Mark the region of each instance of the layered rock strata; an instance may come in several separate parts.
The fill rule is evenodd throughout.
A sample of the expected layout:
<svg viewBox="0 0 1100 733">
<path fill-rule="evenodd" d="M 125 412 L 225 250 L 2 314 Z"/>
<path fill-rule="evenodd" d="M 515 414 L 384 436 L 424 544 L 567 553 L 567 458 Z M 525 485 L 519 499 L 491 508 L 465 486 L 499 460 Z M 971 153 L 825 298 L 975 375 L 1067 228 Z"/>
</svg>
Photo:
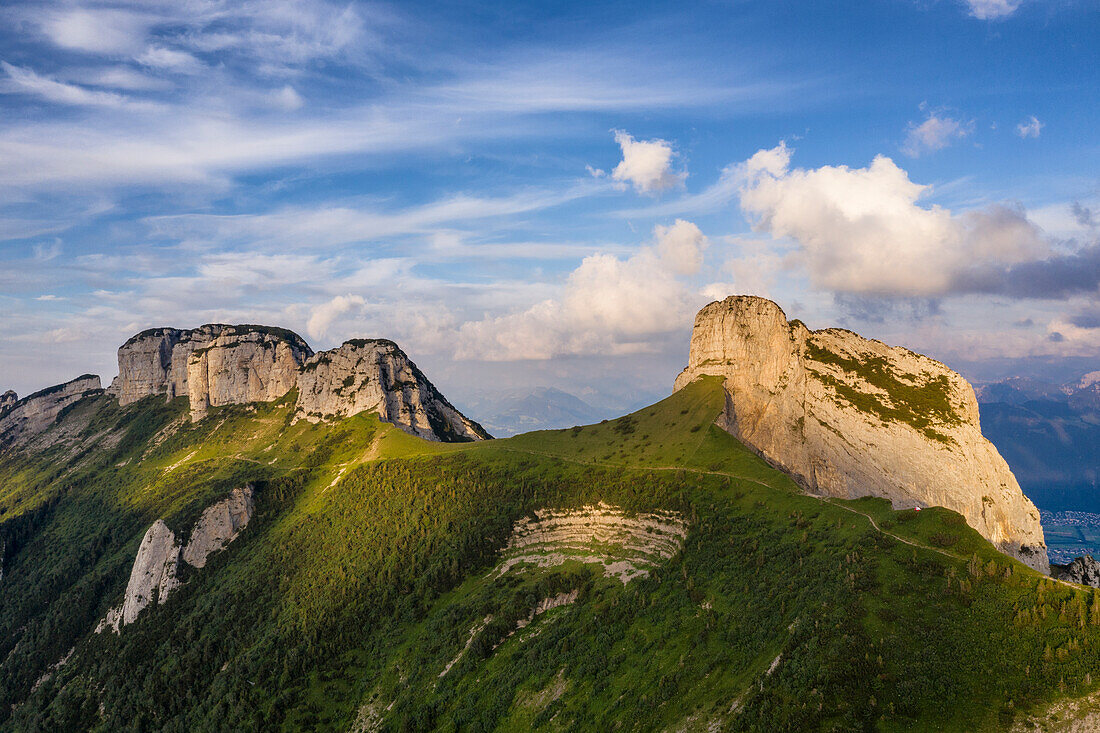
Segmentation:
<svg viewBox="0 0 1100 733">
<path fill-rule="evenodd" d="M 526 567 L 553 567 L 569 561 L 602 565 L 605 577 L 617 577 L 624 584 L 636 578 L 647 576 L 650 571 L 674 556 L 681 548 L 688 531 L 688 523 L 678 512 L 660 512 L 628 516 L 618 508 L 601 503 L 574 510 L 541 509 L 536 511 L 533 519 L 525 517 L 515 523 L 507 545 L 502 551 L 503 559 L 495 571 L 497 578 L 514 569 L 520 570 Z"/>
<path fill-rule="evenodd" d="M 119 373 L 110 390 L 123 406 L 152 395 L 188 396 L 193 420 L 202 419 L 211 407 L 275 400 L 298 388 L 297 417 L 315 421 L 370 412 L 412 434 L 425 439 L 456 442 L 489 438 L 484 429 L 454 408 L 394 342 L 385 340 L 352 340 L 335 349 L 314 355 L 307 343 L 291 331 L 271 327 L 210 325 L 191 330 L 154 329 L 135 335 L 118 350 Z"/>
<path fill-rule="evenodd" d="M 902 348 L 892 347 L 842 329 L 808 330 L 800 321 L 788 321 L 778 305 L 760 297 L 734 296 L 704 307 L 696 317 L 687 368 L 676 378 L 675 390 L 706 374 L 725 378 L 726 406 L 718 424 L 813 493 L 846 498 L 877 496 L 888 498 L 896 509 L 940 505 L 956 511 L 1000 550 L 1041 571 L 1049 572 L 1045 543 L 1037 509 L 1023 493 L 1004 460 L 980 431 L 977 402 L 971 384 L 941 363 Z"/>
<path fill-rule="evenodd" d="M 397 425 L 410 433 L 429 440 L 464 441 L 483 439 L 489 436 L 480 425 L 464 416 L 454 408 L 394 342 L 380 339 L 364 340 L 347 341 L 336 349 L 319 353 L 307 360 L 298 379 L 298 409 L 301 416 L 312 421 L 353 415 L 362 412 L 375 412 L 381 420 Z"/>
<path fill-rule="evenodd" d="M 212 505 L 205 510 L 192 529 L 188 543 L 181 547 L 175 535 L 163 520 L 159 519 L 147 530 L 137 552 L 122 604 L 110 610 L 95 630 L 102 631 L 108 628 L 118 632 L 120 627 L 134 622 L 142 611 L 156 599 L 158 604 L 164 603 L 172 591 L 180 585 L 178 574 L 181 561 L 196 568 L 203 568 L 211 554 L 220 551 L 237 537 L 248 523 L 254 513 L 253 486 L 248 485 L 233 490 L 228 498 Z"/>
<path fill-rule="evenodd" d="M 8 403 L 7 407 L 0 409 L 0 446 L 19 445 L 53 425 L 63 410 L 81 399 L 101 392 L 100 377 L 86 374 L 68 382 L 47 388 L 16 401 Z"/>
</svg>

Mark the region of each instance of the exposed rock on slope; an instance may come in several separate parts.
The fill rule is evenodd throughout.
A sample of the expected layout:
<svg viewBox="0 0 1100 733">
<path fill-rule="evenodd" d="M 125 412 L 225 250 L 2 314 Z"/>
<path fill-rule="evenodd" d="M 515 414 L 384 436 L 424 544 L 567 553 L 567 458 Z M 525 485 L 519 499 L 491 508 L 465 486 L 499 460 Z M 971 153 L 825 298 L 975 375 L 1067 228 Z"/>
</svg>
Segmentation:
<svg viewBox="0 0 1100 733">
<path fill-rule="evenodd" d="M 193 419 L 201 419 L 212 406 L 275 400 L 298 387 L 298 416 L 314 421 L 370 411 L 410 433 L 429 440 L 464 441 L 489 438 L 483 428 L 457 411 L 394 342 L 383 340 L 352 340 L 333 350 L 314 355 L 308 344 L 293 332 L 273 327 L 210 324 L 193 330 L 154 329 L 135 335 L 118 350 L 119 373 L 110 390 L 123 406 L 151 395 L 164 394 L 170 399 L 181 394 L 188 396 Z"/>
<path fill-rule="evenodd" d="M 6 410 L 14 405 L 18 400 L 17 394 L 12 390 L 6 390 L 0 397 L 0 413 L 2 413 Z"/>
<path fill-rule="evenodd" d="M 601 503 L 574 510 L 543 509 L 535 511 L 535 519 L 523 518 L 515 523 L 501 562 L 495 571 L 498 576 L 524 566 L 551 567 L 570 561 L 603 565 L 604 576 L 619 578 L 624 584 L 637 577 L 646 577 L 650 571 L 675 555 L 680 549 L 687 534 L 688 524 L 678 512 L 649 513 L 628 517 L 618 508 Z"/>
<path fill-rule="evenodd" d="M 47 388 L 11 403 L 4 409 L 0 411 L 0 446 L 21 444 L 52 425 L 62 410 L 86 396 L 100 392 L 100 377 L 87 374 L 65 383 Z"/>
<path fill-rule="evenodd" d="M 376 412 L 380 418 L 422 438 L 456 441 L 485 439 L 488 435 L 481 426 L 465 417 L 453 407 L 393 341 L 379 340 L 350 340 L 338 348 L 316 354 L 306 362 L 298 379 L 298 408 L 301 415 L 312 421 L 335 416 L 347 416 L 363 412 Z"/>
<path fill-rule="evenodd" d="M 96 630 L 101 631 L 110 628 L 117 632 L 121 626 L 132 623 L 156 596 L 158 604 L 164 603 L 168 596 L 180 584 L 177 576 L 180 559 L 194 567 L 203 568 L 209 555 L 221 550 L 238 536 L 239 532 L 247 525 L 253 513 L 253 486 L 247 485 L 233 490 L 228 498 L 208 507 L 193 528 L 187 545 L 181 548 L 175 535 L 163 520 L 158 519 L 147 531 L 136 555 L 131 574 L 121 606 L 111 609 Z"/>
<path fill-rule="evenodd" d="M 133 622 L 141 611 L 152 602 L 155 593 L 158 603 L 163 603 L 171 591 L 179 585 L 177 574 L 180 552 L 175 535 L 162 520 L 157 520 L 146 533 L 139 548 L 127 587 L 121 611 L 121 623 L 125 625 Z"/>
<path fill-rule="evenodd" d="M 188 543 L 182 550 L 182 559 L 190 565 L 197 568 L 204 568 L 208 556 L 222 549 L 233 540 L 248 523 L 254 511 L 253 489 L 250 485 L 233 490 L 228 498 L 209 507 L 205 510 L 192 530 Z"/>
<path fill-rule="evenodd" d="M 1100 563 L 1089 554 L 1075 559 L 1067 565 L 1051 565 L 1051 574 L 1055 578 L 1093 587 L 1100 587 Z"/>
<path fill-rule="evenodd" d="M 837 328 L 811 332 L 799 321 L 788 322 L 782 310 L 772 301 L 756 297 L 734 296 L 707 306 L 698 313 L 692 336 L 688 367 L 676 378 L 676 390 L 702 375 L 724 376 L 728 404 L 719 424 L 813 492 L 845 498 L 873 495 L 888 498 L 896 508 L 937 505 L 955 510 L 999 549 L 1044 572 L 1048 571 L 1045 542 L 1037 510 L 1021 491 L 1006 463 L 981 433 L 974 390 L 960 375 L 932 359 Z"/>
</svg>

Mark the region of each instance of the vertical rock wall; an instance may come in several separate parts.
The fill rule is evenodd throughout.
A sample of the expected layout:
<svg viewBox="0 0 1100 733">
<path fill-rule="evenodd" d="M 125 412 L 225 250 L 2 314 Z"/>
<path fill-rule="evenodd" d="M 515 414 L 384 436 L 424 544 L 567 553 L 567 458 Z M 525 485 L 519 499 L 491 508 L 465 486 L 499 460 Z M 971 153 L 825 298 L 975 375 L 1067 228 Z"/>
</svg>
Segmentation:
<svg viewBox="0 0 1100 733">
<path fill-rule="evenodd" d="M 813 492 L 845 498 L 873 495 L 889 499 L 896 508 L 938 505 L 957 511 L 1000 550 L 1042 571 L 1048 571 L 1045 541 L 1038 513 L 993 445 L 981 433 L 974 390 L 964 378 L 935 360 L 836 328 L 811 332 L 797 320 L 789 322 L 778 305 L 762 298 L 737 296 L 705 306 L 697 316 L 691 342 L 689 364 L 676 380 L 677 390 L 702 374 L 724 376 L 727 404 L 721 426 Z"/>
<path fill-rule="evenodd" d="M 110 390 L 123 406 L 152 395 L 188 396 L 193 420 L 202 419 L 211 407 L 276 400 L 298 387 L 298 416 L 313 421 L 344 417 L 368 411 L 412 434 L 429 440 L 462 441 L 489 438 L 482 427 L 456 410 L 394 342 L 378 339 L 348 341 L 338 348 L 314 355 L 309 346 L 295 333 L 274 327 L 213 324 L 190 330 L 164 328 L 148 330 L 130 338 L 119 350 L 119 373 Z"/>
<path fill-rule="evenodd" d="M 314 421 L 327 418 L 348 416 L 362 412 L 375 412 L 381 420 L 395 424 L 411 434 L 430 440 L 466 441 L 488 438 L 482 426 L 460 414 L 441 394 L 395 343 L 387 340 L 355 340 L 344 343 L 340 348 L 316 354 L 306 362 L 299 377 L 298 411 L 304 418 Z"/>
<path fill-rule="evenodd" d="M 224 332 L 203 348 L 197 349 L 189 356 L 187 368 L 187 387 L 193 419 L 200 419 L 209 407 L 274 400 L 283 396 L 297 385 L 299 369 L 312 352 L 301 338 L 260 330 L 234 330 Z"/>
</svg>

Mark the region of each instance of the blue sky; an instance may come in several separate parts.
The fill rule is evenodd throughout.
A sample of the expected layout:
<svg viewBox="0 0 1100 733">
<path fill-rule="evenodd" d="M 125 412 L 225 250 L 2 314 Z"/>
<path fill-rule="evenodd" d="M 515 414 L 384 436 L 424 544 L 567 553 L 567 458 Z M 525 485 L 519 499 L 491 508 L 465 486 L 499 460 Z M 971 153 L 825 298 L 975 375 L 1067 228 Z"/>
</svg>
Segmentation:
<svg viewBox="0 0 1100 733">
<path fill-rule="evenodd" d="M 983 365 L 1090 358 L 1100 356 L 1100 134 L 1100 5 L 1093 0 L 866 0 L 862 2 L 547 3 L 149 2 L 6 3 L 0 12 L 0 385 L 25 393 L 88 371 L 114 376 L 114 350 L 129 334 L 154 325 L 194 326 L 206 322 L 263 322 L 295 328 L 318 350 L 358 336 L 393 337 L 458 402 L 494 389 L 554 385 L 604 406 L 621 407 L 667 392 L 686 355 L 693 313 L 708 301 L 734 292 L 767 295 L 813 327 L 840 325 L 933 355 L 980 377 Z"/>
</svg>

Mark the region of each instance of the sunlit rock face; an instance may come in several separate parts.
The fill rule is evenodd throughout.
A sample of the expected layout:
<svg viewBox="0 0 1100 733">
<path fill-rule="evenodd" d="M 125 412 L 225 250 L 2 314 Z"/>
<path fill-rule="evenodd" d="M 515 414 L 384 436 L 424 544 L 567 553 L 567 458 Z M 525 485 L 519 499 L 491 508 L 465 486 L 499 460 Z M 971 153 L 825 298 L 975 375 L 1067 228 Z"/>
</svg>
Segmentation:
<svg viewBox="0 0 1100 733">
<path fill-rule="evenodd" d="M 208 324 L 195 329 L 158 328 L 144 331 L 130 338 L 118 351 L 119 376 L 112 382 L 109 392 L 117 396 L 120 404 L 125 406 L 151 395 L 164 394 L 170 399 L 188 394 L 188 359 L 196 349 L 204 348 L 229 327 L 221 324 Z"/>
<path fill-rule="evenodd" d="M 734 296 L 704 307 L 696 317 L 687 368 L 676 378 L 676 390 L 702 375 L 724 376 L 727 404 L 719 424 L 774 465 L 789 473 L 810 492 L 845 498 L 873 495 L 889 499 L 896 508 L 943 506 L 956 511 L 1002 551 L 1045 573 L 1049 571 L 1044 537 L 1037 509 L 1024 495 L 1004 460 L 980 431 L 977 402 L 971 384 L 938 361 L 840 329 L 809 331 L 800 321 L 789 321 L 777 304 L 759 297 Z"/>
<path fill-rule="evenodd" d="M 383 421 L 397 425 L 407 432 L 429 440 L 466 441 L 488 438 L 483 428 L 457 411 L 394 342 L 380 339 L 347 341 L 338 348 L 316 354 L 305 363 L 298 380 L 298 408 L 300 416 L 313 421 L 374 411 Z"/>
<path fill-rule="evenodd" d="M 152 395 L 164 394 L 168 400 L 178 396 L 188 396 L 194 419 L 200 419 L 209 407 L 277 399 L 296 387 L 298 368 L 313 352 L 301 337 L 285 329 L 250 325 L 208 324 L 195 329 L 158 328 L 139 333 L 127 341 L 118 351 L 119 375 L 108 390 L 118 397 L 120 405 L 126 405 Z"/>
<path fill-rule="evenodd" d="M 181 546 L 175 534 L 162 519 L 156 520 L 146 532 L 138 549 L 121 605 L 111 608 L 95 629 L 98 633 L 109 629 L 119 633 L 122 626 L 133 623 L 154 600 L 162 605 L 174 590 L 180 586 L 179 574 L 181 561 L 197 569 L 203 568 L 211 555 L 221 551 L 239 535 L 249 522 L 254 512 L 254 489 L 250 484 L 233 490 L 227 498 L 206 508 L 192 529 L 187 544 Z"/>
<path fill-rule="evenodd" d="M 395 343 L 381 339 L 357 339 L 315 355 L 303 339 L 286 329 L 265 326 L 212 324 L 189 330 L 159 328 L 138 333 L 118 349 L 119 374 L 109 390 L 124 406 L 153 395 L 188 396 L 192 419 L 201 420 L 212 407 L 277 400 L 297 387 L 297 417 L 313 421 L 341 418 L 368 411 L 410 433 L 424 439 L 457 442 L 490 438 L 483 428 L 457 411 Z"/>
<path fill-rule="evenodd" d="M 99 376 L 87 374 L 65 383 L 47 388 L 16 401 L 14 392 L 5 393 L 5 402 L 0 404 L 0 447 L 21 444 L 49 428 L 57 419 L 63 410 L 84 397 L 101 393 L 101 385 Z"/>
<path fill-rule="evenodd" d="M 187 358 L 187 390 L 193 419 L 200 419 L 210 407 L 275 400 L 285 395 L 296 386 L 301 366 L 313 352 L 302 339 L 292 332 L 258 327 L 234 327 L 220 335 L 203 348 L 197 349 Z"/>
<path fill-rule="evenodd" d="M 250 484 L 233 490 L 227 499 L 213 504 L 205 510 L 193 528 L 187 544 L 182 550 L 181 557 L 188 564 L 197 568 L 203 568 L 210 555 L 221 550 L 236 538 L 240 532 L 246 527 L 254 513 L 254 489 Z"/>
</svg>

